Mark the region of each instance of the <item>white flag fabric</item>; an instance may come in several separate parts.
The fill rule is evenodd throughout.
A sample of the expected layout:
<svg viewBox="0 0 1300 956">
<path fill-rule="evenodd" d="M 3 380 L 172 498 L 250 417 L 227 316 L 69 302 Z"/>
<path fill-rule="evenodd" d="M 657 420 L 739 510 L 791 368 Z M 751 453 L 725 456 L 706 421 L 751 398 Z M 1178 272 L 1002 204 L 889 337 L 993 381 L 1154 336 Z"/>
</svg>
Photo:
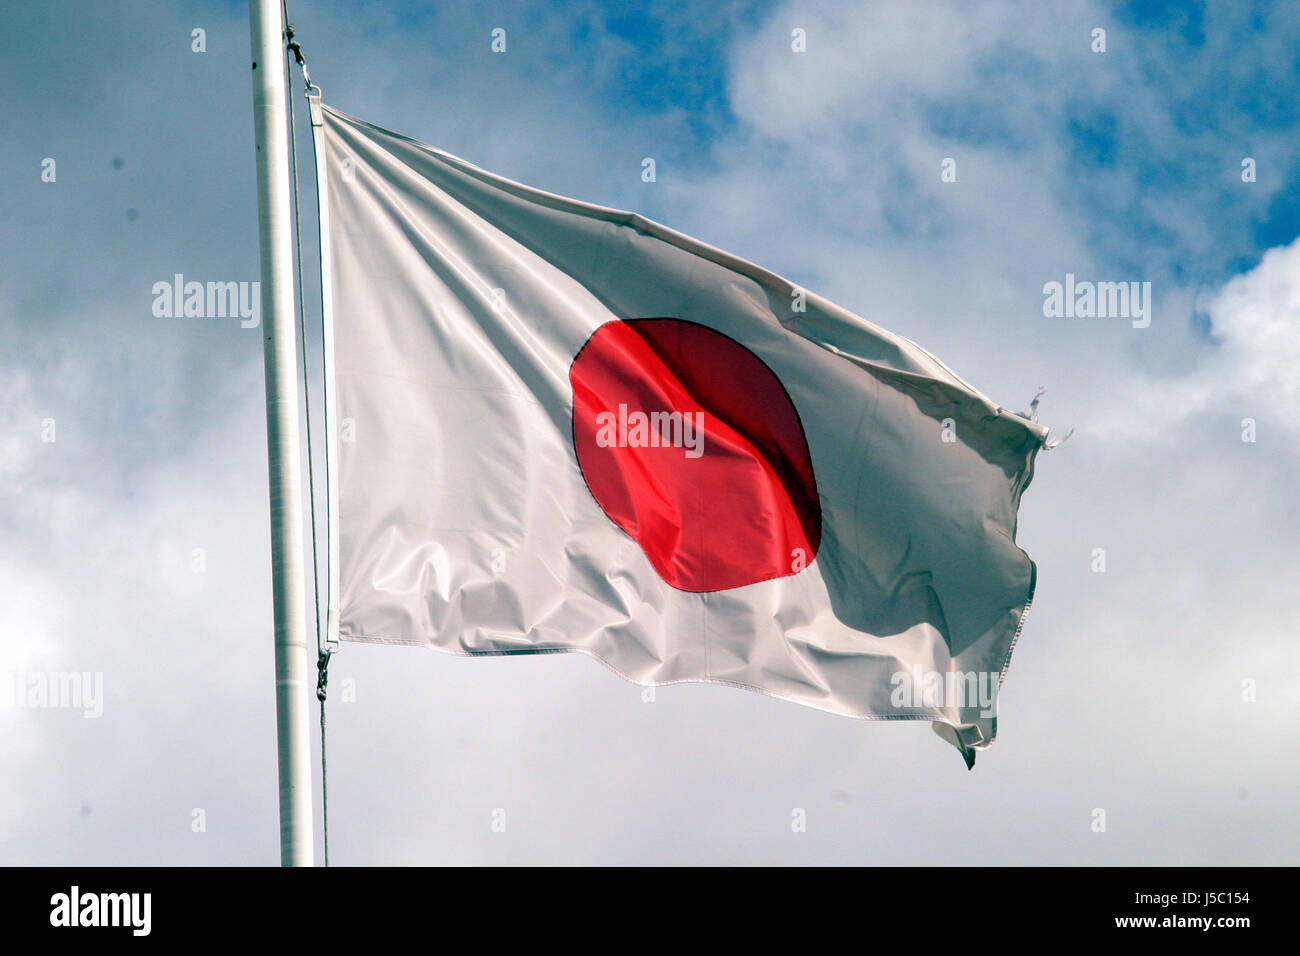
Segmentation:
<svg viewBox="0 0 1300 956">
<path fill-rule="evenodd" d="M 996 696 L 1034 591 L 1035 566 L 1015 542 L 1018 505 L 1047 429 L 993 403 L 918 346 L 742 260 L 635 215 L 562 198 L 495 176 L 443 152 L 325 107 L 321 119 L 334 379 L 331 389 L 338 571 L 330 628 L 344 640 L 423 645 L 462 655 L 580 651 L 639 684 L 716 681 L 860 719 L 926 719 L 968 758 L 995 738 Z"/>
</svg>

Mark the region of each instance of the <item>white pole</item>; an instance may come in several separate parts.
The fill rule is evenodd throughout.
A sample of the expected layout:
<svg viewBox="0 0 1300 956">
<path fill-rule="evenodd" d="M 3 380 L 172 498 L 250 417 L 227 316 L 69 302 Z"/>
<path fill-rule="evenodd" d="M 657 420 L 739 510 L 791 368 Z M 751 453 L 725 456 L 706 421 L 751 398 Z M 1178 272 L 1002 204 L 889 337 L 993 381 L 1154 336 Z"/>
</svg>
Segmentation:
<svg viewBox="0 0 1300 956">
<path fill-rule="evenodd" d="M 286 127 L 285 53 L 281 0 L 250 0 L 255 133 L 261 262 L 261 294 L 270 490 L 281 862 L 285 866 L 313 866 L 314 851 L 308 698 L 308 667 L 302 532 L 302 503 L 298 416 L 299 412 L 294 313 L 288 143 Z"/>
</svg>

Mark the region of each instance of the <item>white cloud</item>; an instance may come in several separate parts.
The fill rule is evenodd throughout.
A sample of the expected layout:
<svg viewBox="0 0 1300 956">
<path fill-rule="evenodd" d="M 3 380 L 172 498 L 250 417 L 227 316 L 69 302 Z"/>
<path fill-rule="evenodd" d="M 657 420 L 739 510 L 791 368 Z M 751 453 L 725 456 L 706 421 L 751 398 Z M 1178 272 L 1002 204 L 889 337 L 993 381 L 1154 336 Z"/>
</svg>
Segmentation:
<svg viewBox="0 0 1300 956">
<path fill-rule="evenodd" d="M 1300 405 L 1300 239 L 1286 247 L 1268 250 L 1256 267 L 1228 282 L 1208 306 L 1212 332 L 1223 341 L 1219 357 L 1206 372 L 1207 388 L 1239 392 L 1270 418 L 1300 431 L 1296 410 Z"/>
<path fill-rule="evenodd" d="M 1269 442 L 1266 429 L 1273 429 L 1273 437 L 1282 436 L 1283 447 L 1300 437 L 1300 421 L 1295 412 L 1300 403 L 1300 242 L 1266 251 L 1256 266 L 1203 295 L 1201 305 L 1215 343 L 1204 343 L 1189 369 L 1158 377 L 1131 375 L 1085 428 L 1094 439 L 1104 441 L 1161 440 L 1198 421 L 1223 421 L 1227 429 L 1240 437 L 1247 417 L 1256 423 L 1256 438 L 1277 449 L 1278 441 Z"/>
</svg>

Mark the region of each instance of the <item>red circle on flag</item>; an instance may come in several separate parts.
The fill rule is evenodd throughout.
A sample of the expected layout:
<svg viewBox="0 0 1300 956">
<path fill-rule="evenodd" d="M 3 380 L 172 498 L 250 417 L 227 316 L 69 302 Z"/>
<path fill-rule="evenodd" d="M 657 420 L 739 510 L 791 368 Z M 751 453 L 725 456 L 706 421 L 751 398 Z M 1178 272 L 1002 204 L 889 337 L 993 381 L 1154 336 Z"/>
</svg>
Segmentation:
<svg viewBox="0 0 1300 956">
<path fill-rule="evenodd" d="M 638 543 L 659 575 L 671 586 L 689 592 L 721 591 L 798 573 L 813 560 L 821 539 L 821 510 L 807 442 L 796 409 L 780 380 L 758 356 L 725 334 L 700 324 L 671 317 L 608 321 L 596 330 L 575 358 L 569 372 L 574 395 L 573 434 L 577 460 L 590 491 L 607 516 Z"/>
</svg>

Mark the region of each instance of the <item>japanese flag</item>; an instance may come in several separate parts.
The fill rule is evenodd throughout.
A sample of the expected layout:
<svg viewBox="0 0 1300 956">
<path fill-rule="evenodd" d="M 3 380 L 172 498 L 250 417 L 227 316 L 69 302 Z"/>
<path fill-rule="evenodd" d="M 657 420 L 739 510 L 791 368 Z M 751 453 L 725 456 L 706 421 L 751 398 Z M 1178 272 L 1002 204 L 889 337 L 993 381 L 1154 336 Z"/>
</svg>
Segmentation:
<svg viewBox="0 0 1300 956">
<path fill-rule="evenodd" d="M 921 348 L 745 261 L 634 215 L 562 198 L 492 175 L 448 154 L 324 107 L 317 110 L 327 261 L 333 514 L 338 522 L 329 626 L 344 640 L 426 645 L 459 655 L 583 651 L 638 684 L 707 681 L 747 688 L 849 717 L 928 720 L 968 758 L 994 739 L 997 693 L 1034 592 L 1035 566 L 1015 542 L 1017 508 L 1047 430 L 993 403 Z"/>
</svg>

